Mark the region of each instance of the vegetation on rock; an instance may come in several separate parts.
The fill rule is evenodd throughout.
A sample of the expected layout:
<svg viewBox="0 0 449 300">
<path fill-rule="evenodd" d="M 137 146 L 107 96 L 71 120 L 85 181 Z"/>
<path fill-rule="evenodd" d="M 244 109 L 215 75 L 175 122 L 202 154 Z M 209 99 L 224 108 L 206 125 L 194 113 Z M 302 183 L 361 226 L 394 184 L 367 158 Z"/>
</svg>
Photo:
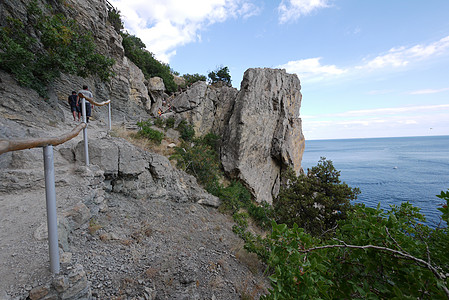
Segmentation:
<svg viewBox="0 0 449 300">
<path fill-rule="evenodd" d="M 46 87 L 51 81 L 59 76 L 61 72 L 82 76 L 96 75 L 106 82 L 113 75 L 112 68 L 114 60 L 96 52 L 95 45 L 92 35 L 81 28 L 74 20 L 70 19 L 59 13 L 54 13 L 46 16 L 39 7 L 36 1 L 32 1 L 27 8 L 28 20 L 26 24 L 17 19 L 8 18 L 8 25 L 1 28 L 0 33 L 0 68 L 12 74 L 21 85 L 32 88 L 42 96 L 46 96 Z"/>
<path fill-rule="evenodd" d="M 177 90 L 177 86 L 175 82 L 169 65 L 160 62 L 155 58 L 153 54 L 145 49 L 146 46 L 141 39 L 133 35 L 127 33 L 121 32 L 121 35 L 123 39 L 122 44 L 124 48 L 126 56 L 137 66 L 141 69 L 147 79 L 157 76 L 163 79 L 165 87 L 168 92 L 174 92 Z"/>
<path fill-rule="evenodd" d="M 449 242 L 447 227 L 430 228 L 424 224 L 426 218 L 419 213 L 419 209 L 406 202 L 398 206 L 392 205 L 390 210 L 386 211 L 379 208 L 369 208 L 364 205 L 347 203 L 347 200 L 355 199 L 357 192 L 338 180 L 339 173 L 334 169 L 331 161 L 327 161 L 323 158 L 309 173 L 290 180 L 277 200 L 274 210 L 268 209 L 265 215 L 271 219 L 271 232 L 264 238 L 245 229 L 248 223 L 241 220 L 244 216 L 240 214 L 235 230 L 245 241 L 245 248 L 257 254 L 269 267 L 271 286 L 270 293 L 262 299 L 413 299 L 446 299 L 449 295 L 449 250 L 447 246 Z M 449 209 L 448 211 L 449 192 L 442 192 L 437 196 L 447 202 L 439 210 L 443 213 L 442 220 L 448 223 Z M 323 197 L 327 200 L 319 205 L 311 205 L 310 196 L 318 201 Z M 303 214 L 292 214 L 296 209 L 287 207 L 280 210 L 280 203 L 286 206 L 297 207 Z M 327 211 L 323 204 L 334 209 L 323 215 Z M 338 218 L 334 219 L 333 212 L 337 212 Z M 298 191 L 301 182 L 305 187 Z M 279 223 L 275 220 L 282 220 L 285 224 Z M 329 184 L 335 185 L 330 189 Z"/>
<path fill-rule="evenodd" d="M 137 134 L 139 137 L 143 137 L 148 139 L 149 140 L 154 142 L 157 144 L 161 144 L 162 140 L 164 136 L 164 133 L 157 130 L 151 128 L 152 124 L 152 123 L 149 119 L 148 121 L 144 121 L 136 123 L 138 124 L 139 130 Z"/>
<path fill-rule="evenodd" d="M 286 224 L 291 228 L 295 223 L 300 227 L 305 229 L 305 231 L 313 235 L 320 235 L 332 229 L 338 221 L 346 218 L 347 214 L 351 208 L 350 201 L 355 200 L 360 192 L 358 188 L 351 188 L 346 184 L 341 182 L 339 178 L 341 172 L 336 170 L 331 161 L 322 157 L 316 166 L 309 170 L 307 175 L 303 174 L 296 176 L 292 170 L 288 171 L 284 179 L 288 183 L 281 190 L 277 198 L 274 202 L 274 210 L 277 222 Z"/>
<path fill-rule="evenodd" d="M 119 10 L 113 7 L 108 5 L 108 20 L 114 28 L 117 33 L 120 34 L 120 33 L 124 28 L 123 22 L 122 22 Z"/>
<path fill-rule="evenodd" d="M 205 81 L 207 80 L 205 75 L 201 75 L 197 73 L 193 74 L 185 74 L 182 76 L 185 80 L 186 82 L 186 86 L 189 86 L 198 81 Z"/>
<path fill-rule="evenodd" d="M 216 70 L 209 72 L 208 76 L 211 84 L 219 83 L 220 82 L 225 84 L 226 85 L 231 86 L 231 75 L 229 74 L 229 70 L 227 66 L 224 67 L 222 66 L 216 68 Z"/>
</svg>

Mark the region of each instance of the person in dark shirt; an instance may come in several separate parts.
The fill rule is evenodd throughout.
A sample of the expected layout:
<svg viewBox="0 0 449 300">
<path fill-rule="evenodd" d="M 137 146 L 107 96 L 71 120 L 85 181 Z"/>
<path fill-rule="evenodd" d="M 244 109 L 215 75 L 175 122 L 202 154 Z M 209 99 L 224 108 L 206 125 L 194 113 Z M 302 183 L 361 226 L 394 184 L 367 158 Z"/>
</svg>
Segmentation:
<svg viewBox="0 0 449 300">
<path fill-rule="evenodd" d="M 68 98 L 68 102 L 70 106 L 71 112 L 72 112 L 74 121 L 76 121 L 76 116 L 78 116 L 78 121 L 80 121 L 81 113 L 80 105 L 79 104 L 79 100 L 77 95 L 75 91 L 72 91 L 72 96 L 71 94 Z"/>
<path fill-rule="evenodd" d="M 83 85 L 83 89 L 79 91 L 78 90 L 78 95 L 81 94 L 82 96 L 90 98 L 92 101 L 93 99 L 93 94 L 88 90 L 88 86 L 87 85 Z M 91 115 L 91 107 L 93 111 L 94 105 L 92 104 L 91 106 L 91 103 L 89 101 L 85 100 L 86 106 L 86 120 L 87 124 Z M 82 110 L 81 99 L 79 99 L 81 114 L 82 112 Z"/>
</svg>

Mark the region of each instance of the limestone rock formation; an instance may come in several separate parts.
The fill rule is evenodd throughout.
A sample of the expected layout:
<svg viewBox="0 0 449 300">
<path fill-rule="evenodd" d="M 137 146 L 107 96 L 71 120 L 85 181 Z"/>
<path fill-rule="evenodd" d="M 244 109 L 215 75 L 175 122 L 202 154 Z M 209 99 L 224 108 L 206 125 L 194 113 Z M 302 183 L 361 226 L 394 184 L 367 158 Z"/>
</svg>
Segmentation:
<svg viewBox="0 0 449 300">
<path fill-rule="evenodd" d="M 200 203 L 209 206 L 217 207 L 221 204 L 218 198 L 209 194 L 198 185 L 194 177 L 172 167 L 168 159 L 164 156 L 143 151 L 123 139 L 104 137 L 105 138 L 92 140 L 89 144 L 89 153 L 90 163 L 99 166 L 104 172 L 106 186 L 109 191 L 120 193 L 131 196 L 135 198 L 143 198 L 149 195 L 154 199 L 169 199 L 175 202 L 191 202 Z M 84 162 L 84 142 L 80 141 L 75 148 L 75 157 L 77 161 Z"/>
<path fill-rule="evenodd" d="M 233 176 L 241 179 L 252 191 L 257 200 L 272 203 L 273 196 L 278 195 L 280 184 L 280 177 L 283 170 L 290 166 L 298 173 L 301 167 L 301 161 L 304 148 L 304 142 L 299 115 L 302 96 L 300 92 L 300 81 L 296 75 L 287 74 L 285 70 L 265 69 L 248 69 L 245 73 L 237 99 L 224 136 L 221 156 L 224 170 Z"/>
<path fill-rule="evenodd" d="M 237 95 L 238 90 L 234 88 L 225 86 L 218 88 L 208 86 L 206 82 L 202 81 L 198 81 L 183 93 L 174 98 L 172 102 L 172 107 L 178 118 L 186 120 L 194 126 L 196 135 L 201 136 L 209 132 L 213 132 L 219 135 L 223 135 L 227 121 L 228 121 L 232 107 Z"/>
</svg>

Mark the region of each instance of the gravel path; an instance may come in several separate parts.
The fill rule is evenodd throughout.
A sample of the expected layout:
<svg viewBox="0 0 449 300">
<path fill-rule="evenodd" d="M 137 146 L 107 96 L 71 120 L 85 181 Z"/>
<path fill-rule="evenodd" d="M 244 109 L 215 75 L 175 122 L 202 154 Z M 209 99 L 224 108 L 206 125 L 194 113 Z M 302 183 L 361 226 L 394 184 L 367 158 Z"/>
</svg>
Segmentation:
<svg viewBox="0 0 449 300">
<path fill-rule="evenodd" d="M 81 226 L 72 230 L 68 236 L 68 245 L 64 257 L 72 264 L 81 263 L 91 284 L 92 296 L 97 299 L 239 299 L 244 296 L 248 299 L 258 299 L 261 294 L 266 293 L 268 282 L 263 275 L 264 267 L 258 263 L 257 259 L 243 250 L 243 243 L 232 231 L 233 220 L 212 208 L 193 203 L 177 203 L 164 199 L 152 199 L 151 195 L 141 200 L 106 191 L 102 195 L 107 205 Z M 0 299 L 25 299 L 32 288 L 42 285 L 50 277 L 47 239 L 43 238 L 46 227 L 45 194 L 42 149 L 31 149 L 0 155 L 1 168 L 0 175 Z M 67 147 L 72 147 L 82 139 L 82 133 L 73 140 L 55 148 L 55 172 L 58 216 L 62 216 L 78 204 L 84 202 L 95 193 L 86 181 L 86 177 L 82 175 L 79 164 L 67 160 L 67 155 L 61 155 Z M 97 138 L 106 135 L 106 124 L 97 120 L 89 124 L 89 138 Z M 76 124 L 72 121 L 67 121 L 62 125 L 51 129 L 54 135 L 70 130 Z M 71 120 L 69 112 L 65 112 L 66 120 Z"/>
</svg>

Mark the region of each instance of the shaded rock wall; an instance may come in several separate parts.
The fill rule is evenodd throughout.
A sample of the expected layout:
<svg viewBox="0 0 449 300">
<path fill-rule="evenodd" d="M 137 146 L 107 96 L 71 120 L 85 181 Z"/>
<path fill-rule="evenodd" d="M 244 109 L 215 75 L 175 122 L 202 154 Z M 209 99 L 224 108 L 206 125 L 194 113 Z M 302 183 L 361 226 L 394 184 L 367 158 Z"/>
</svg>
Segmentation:
<svg viewBox="0 0 449 300">
<path fill-rule="evenodd" d="M 210 86 L 203 82 L 198 82 L 169 101 L 172 106 L 172 111 L 166 115 L 185 120 L 194 125 L 197 136 L 212 132 L 224 137 L 221 153 L 224 168 L 227 173 L 242 180 L 251 190 L 257 200 L 272 202 L 272 197 L 278 194 L 281 172 L 289 165 L 299 173 L 304 144 L 299 111 L 301 102 L 300 83 L 296 75 L 287 74 L 284 70 L 262 69 L 250 69 L 245 72 L 240 91 L 228 86 L 218 87 Z M 149 82 L 145 79 L 141 70 L 125 57 L 120 36 L 109 23 L 107 6 L 105 0 L 68 0 L 63 2 L 51 1 L 52 7 L 58 11 L 75 18 L 84 27 L 93 34 L 98 50 L 103 54 L 112 57 L 117 61 L 114 67 L 115 76 L 108 82 L 102 82 L 95 77 L 83 78 L 65 73 L 49 87 L 49 98 L 45 100 L 39 97 L 35 91 L 17 86 L 15 80 L 5 73 L 0 71 L 0 123 L 5 124 L 16 122 L 30 127 L 23 135 L 28 135 L 33 132 L 32 128 L 44 124 L 48 126 L 55 126 L 64 119 L 60 104 L 64 103 L 68 110 L 67 97 L 73 90 L 77 91 L 86 83 L 97 101 L 111 100 L 113 121 L 146 119 L 151 115 L 156 115 L 160 107 L 164 110 L 163 103 L 168 97 L 164 92 L 163 83 L 154 79 Z M 28 0 L 0 1 L 0 25 L 4 25 L 8 16 L 27 22 L 26 8 Z M 99 119 L 106 119 L 107 109 L 99 109 L 95 112 Z M 50 0 L 38 0 L 43 11 Z M 14 135 L 0 131 L 1 135 L 6 137 Z"/>
<path fill-rule="evenodd" d="M 248 69 L 245 73 L 237 99 L 224 136 L 221 157 L 224 170 L 234 177 L 240 178 L 252 191 L 257 200 L 272 203 L 273 196 L 277 195 L 279 191 L 281 173 L 290 165 L 298 174 L 301 168 L 301 161 L 304 148 L 304 141 L 299 114 L 302 96 L 300 92 L 300 81 L 296 75 L 287 74 L 285 70 L 265 69 Z"/>
<path fill-rule="evenodd" d="M 189 89 L 175 98 L 172 103 L 174 114 L 169 115 L 186 120 L 194 126 L 196 135 L 202 136 L 210 131 L 222 136 L 221 158 L 224 169 L 231 177 L 241 179 L 251 191 L 256 200 L 271 203 L 273 198 L 279 193 L 281 173 L 288 167 L 292 167 L 297 174 L 301 171 L 301 162 L 304 149 L 304 137 L 302 131 L 300 115 L 300 107 L 302 99 L 300 81 L 296 75 L 287 74 L 285 70 L 273 69 L 248 69 L 244 75 L 240 91 L 231 87 L 215 87 L 207 85 L 206 82 L 197 82 Z"/>
</svg>

